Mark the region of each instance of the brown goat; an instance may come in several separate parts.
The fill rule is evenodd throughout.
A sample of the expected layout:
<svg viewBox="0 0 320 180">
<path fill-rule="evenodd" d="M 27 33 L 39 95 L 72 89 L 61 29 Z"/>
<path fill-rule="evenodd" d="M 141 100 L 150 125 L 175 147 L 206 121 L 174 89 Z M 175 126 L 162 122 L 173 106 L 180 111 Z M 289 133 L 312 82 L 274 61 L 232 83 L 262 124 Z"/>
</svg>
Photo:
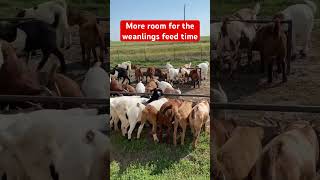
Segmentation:
<svg viewBox="0 0 320 180">
<path fill-rule="evenodd" d="M 121 86 L 117 80 L 112 79 L 110 85 L 110 90 L 112 91 L 116 91 L 123 92 L 124 90 L 122 86 Z"/>
<path fill-rule="evenodd" d="M 143 126 L 147 120 L 152 126 L 152 133 L 154 140 L 154 141 L 158 141 L 157 134 L 156 136 L 157 124 L 157 117 L 158 111 L 155 107 L 151 105 L 147 105 L 143 111 L 142 110 L 141 117 L 141 124 L 138 130 L 138 134 L 137 138 L 139 139 Z"/>
<path fill-rule="evenodd" d="M 158 86 L 155 80 L 151 79 L 153 80 L 150 80 L 150 83 L 149 81 L 145 88 L 146 92 L 150 92 L 154 90 L 154 89 L 158 87 Z"/>
<path fill-rule="evenodd" d="M 56 73 L 57 67 L 58 66 L 54 65 L 51 70 L 50 74 L 48 86 L 50 90 L 51 90 L 57 94 L 62 97 L 83 97 L 83 94 L 79 85 L 73 80 L 62 74 L 58 73 Z"/>
<path fill-rule="evenodd" d="M 178 109 L 174 109 L 177 110 L 175 113 L 174 128 L 173 143 L 176 147 L 177 141 L 177 133 L 178 127 L 179 125 L 182 129 L 181 141 L 181 145 L 184 145 L 184 141 L 185 137 L 186 128 L 189 123 L 188 120 L 190 112 L 191 114 L 192 109 L 192 105 L 193 103 L 188 101 L 184 101 L 180 106 Z"/>
<path fill-rule="evenodd" d="M 155 71 L 155 67 L 148 67 L 146 73 L 145 72 L 146 78 L 146 83 L 149 76 L 150 79 L 154 79 Z"/>
<path fill-rule="evenodd" d="M 166 81 L 167 79 L 167 73 L 162 71 L 160 68 L 155 68 L 155 76 L 157 76 L 159 81 Z"/>
<path fill-rule="evenodd" d="M 278 72 L 279 74 L 282 70 L 282 81 L 285 82 L 287 81 L 286 70 L 287 72 L 286 62 L 287 44 L 287 39 L 285 34 L 281 28 L 280 23 L 280 19 L 276 18 L 274 23 L 263 26 L 257 31 L 253 46 L 256 50 L 260 51 L 261 61 L 261 71 L 264 72 L 265 64 L 269 65 L 268 66 L 268 83 L 272 83 L 272 79 L 274 59 L 273 57 L 275 56 L 277 65 L 278 65 Z"/>
<path fill-rule="evenodd" d="M 205 124 L 205 123 L 210 121 L 209 112 L 209 105 L 208 101 L 204 100 L 203 100 L 195 106 L 194 107 L 190 113 L 189 120 L 190 125 L 192 133 L 193 133 L 193 147 L 195 148 L 197 144 L 198 139 L 200 134 L 201 129 Z"/>
<path fill-rule="evenodd" d="M 124 90 L 128 91 L 129 92 L 136 92 L 135 88 L 130 85 L 126 84 L 123 84 L 122 86 Z"/>
<path fill-rule="evenodd" d="M 275 138 L 265 147 L 259 160 L 257 161 L 255 166 L 252 170 L 251 179 L 256 180 L 273 180 L 277 179 L 286 180 L 290 180 L 313 179 L 316 174 L 316 167 L 319 157 L 319 145 L 317 135 L 312 126 L 308 122 L 298 121 L 290 124 L 288 128 L 286 128 L 284 133 L 281 134 Z"/>
<path fill-rule="evenodd" d="M 175 113 L 179 110 L 177 109 L 181 106 L 182 102 L 181 100 L 173 99 L 169 99 L 167 102 L 162 105 L 157 116 L 157 124 L 159 127 L 159 141 L 162 142 L 162 126 L 166 126 L 167 128 L 167 143 L 169 143 L 170 136 L 173 124 L 175 117 Z"/>
<path fill-rule="evenodd" d="M 135 65 L 134 64 L 133 68 L 135 71 L 135 77 L 137 82 L 138 82 L 142 81 L 143 77 L 143 72 L 142 74 L 141 68 Z"/>
<path fill-rule="evenodd" d="M 193 83 L 195 89 L 197 83 L 198 87 L 200 87 L 200 77 L 199 73 L 197 69 L 193 69 L 192 71 L 191 69 L 189 76 L 191 79 Z"/>
<path fill-rule="evenodd" d="M 80 42 L 82 54 L 82 62 L 88 66 L 90 66 L 90 62 L 91 54 L 92 51 L 95 61 L 98 61 L 96 50 L 95 47 L 96 49 L 97 43 L 100 47 L 100 61 L 103 62 L 103 55 L 106 49 L 105 46 L 106 46 L 103 33 L 102 30 L 97 23 L 97 20 L 95 15 L 91 13 L 86 11 L 82 11 L 78 9 L 71 7 L 68 6 L 68 22 L 70 26 L 79 25 L 79 30 Z"/>
<path fill-rule="evenodd" d="M 0 94 L 23 95 L 39 95 L 42 90 L 36 73 L 29 70 L 25 62 L 18 58 L 13 48 L 10 44 L 5 41 L 1 41 L 1 47 L 0 51 L 2 51 L 3 57 L 3 63 L 0 67 Z"/>
<path fill-rule="evenodd" d="M 259 127 L 258 128 L 246 127 L 237 127 L 234 131 L 231 137 L 217 152 L 217 160 L 216 165 L 218 170 L 223 173 L 226 179 L 238 180 L 242 180 L 246 178 L 250 172 L 250 171 L 261 154 L 262 150 L 262 145 L 261 143 L 264 133 L 263 129 Z"/>
</svg>

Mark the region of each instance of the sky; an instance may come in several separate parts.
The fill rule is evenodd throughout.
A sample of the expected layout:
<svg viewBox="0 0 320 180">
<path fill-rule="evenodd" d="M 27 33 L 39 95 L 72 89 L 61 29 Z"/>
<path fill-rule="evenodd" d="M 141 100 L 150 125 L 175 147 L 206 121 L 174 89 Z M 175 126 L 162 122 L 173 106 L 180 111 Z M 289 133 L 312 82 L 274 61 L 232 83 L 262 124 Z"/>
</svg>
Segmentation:
<svg viewBox="0 0 320 180">
<path fill-rule="evenodd" d="M 200 36 L 210 36 L 210 0 L 110 0 L 110 31 L 111 41 L 119 41 L 120 37 L 120 20 L 158 20 L 156 19 L 165 20 L 183 20 L 183 8 L 186 3 L 186 20 L 200 20 Z"/>
</svg>

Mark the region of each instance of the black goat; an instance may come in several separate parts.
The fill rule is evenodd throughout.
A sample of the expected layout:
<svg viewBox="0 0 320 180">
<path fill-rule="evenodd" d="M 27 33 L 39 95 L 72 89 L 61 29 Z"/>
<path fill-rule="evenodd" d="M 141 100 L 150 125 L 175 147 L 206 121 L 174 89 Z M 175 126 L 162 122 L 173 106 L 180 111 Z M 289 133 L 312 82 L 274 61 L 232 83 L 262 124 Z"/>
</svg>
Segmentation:
<svg viewBox="0 0 320 180">
<path fill-rule="evenodd" d="M 145 105 L 150 103 L 154 101 L 159 99 L 159 98 L 163 96 L 163 91 L 161 89 L 155 88 L 154 90 L 153 88 L 153 93 L 150 98 L 145 104 Z"/>
<path fill-rule="evenodd" d="M 128 79 L 128 83 L 130 84 L 130 79 L 128 75 L 128 70 L 120 67 L 115 66 L 117 67 L 115 67 L 111 70 L 110 74 L 114 75 L 117 70 L 118 74 L 117 78 L 119 78 L 117 79 L 123 78 L 122 84 L 124 83 L 125 79 Z"/>
<path fill-rule="evenodd" d="M 27 55 L 28 59 L 30 52 L 41 49 L 43 55 L 42 59 L 37 68 L 37 70 L 41 70 L 49 58 L 50 54 L 53 54 L 58 57 L 61 65 L 61 71 L 64 72 L 66 71 L 66 66 L 64 56 L 58 47 L 56 40 L 56 31 L 55 29 L 59 23 L 58 15 L 52 25 L 39 20 L 31 20 L 19 23 L 4 23 L 0 24 L 0 39 L 4 39 L 10 43 L 16 48 L 18 47 L 18 54 L 23 53 Z"/>
</svg>

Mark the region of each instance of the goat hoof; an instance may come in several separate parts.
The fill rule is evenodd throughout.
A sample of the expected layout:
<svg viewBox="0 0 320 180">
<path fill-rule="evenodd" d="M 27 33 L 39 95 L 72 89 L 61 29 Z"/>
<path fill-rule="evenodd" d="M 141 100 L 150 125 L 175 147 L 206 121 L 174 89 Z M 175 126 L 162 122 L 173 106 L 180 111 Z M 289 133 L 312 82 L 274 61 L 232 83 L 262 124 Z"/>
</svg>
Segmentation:
<svg viewBox="0 0 320 180">
<path fill-rule="evenodd" d="M 127 140 L 131 142 L 131 139 L 129 139 Z"/>
</svg>

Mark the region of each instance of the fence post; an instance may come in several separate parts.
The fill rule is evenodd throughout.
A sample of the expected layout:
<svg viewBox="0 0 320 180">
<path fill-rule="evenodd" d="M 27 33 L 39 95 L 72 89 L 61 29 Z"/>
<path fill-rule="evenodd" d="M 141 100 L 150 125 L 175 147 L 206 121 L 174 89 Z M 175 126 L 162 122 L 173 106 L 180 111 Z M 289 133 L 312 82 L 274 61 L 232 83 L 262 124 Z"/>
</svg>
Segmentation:
<svg viewBox="0 0 320 180">
<path fill-rule="evenodd" d="M 118 60 L 119 61 L 120 61 L 119 50 L 117 50 Z"/>
<path fill-rule="evenodd" d="M 292 20 L 289 20 L 288 25 L 288 31 L 287 46 L 288 47 L 287 54 L 287 74 L 290 74 L 290 68 L 291 68 L 290 66 L 291 62 L 292 46 Z"/>
<path fill-rule="evenodd" d="M 173 59 L 175 62 L 175 46 L 173 44 L 173 52 L 174 50 L 173 57 L 174 55 Z"/>
<path fill-rule="evenodd" d="M 144 58 L 145 62 L 147 58 L 146 55 L 146 44 L 144 44 Z"/>
<path fill-rule="evenodd" d="M 202 46 L 201 41 L 200 43 L 199 41 L 201 50 L 200 53 L 200 59 L 202 62 Z"/>
</svg>

